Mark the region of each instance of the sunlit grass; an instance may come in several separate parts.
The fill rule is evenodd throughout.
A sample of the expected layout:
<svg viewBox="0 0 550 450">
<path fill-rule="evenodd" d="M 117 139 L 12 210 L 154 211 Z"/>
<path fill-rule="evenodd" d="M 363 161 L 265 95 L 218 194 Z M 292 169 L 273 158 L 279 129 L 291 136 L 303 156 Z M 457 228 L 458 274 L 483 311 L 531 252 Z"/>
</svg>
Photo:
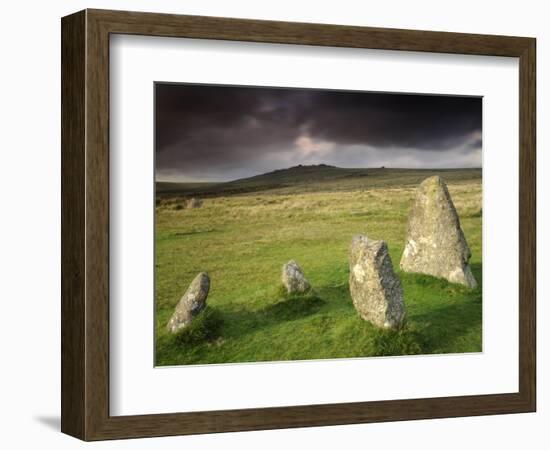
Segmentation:
<svg viewBox="0 0 550 450">
<path fill-rule="evenodd" d="M 481 274 L 481 179 L 448 184 L 460 217 L 464 232 L 472 252 L 472 269 L 480 286 L 473 291 L 432 277 L 399 272 L 399 262 L 404 245 L 408 212 L 415 195 L 414 187 L 395 183 L 373 189 L 342 190 L 305 193 L 299 189 L 234 196 L 206 198 L 199 209 L 175 208 L 186 201 L 172 198 L 156 203 L 156 364 L 165 365 L 358 357 L 429 353 L 481 352 Z M 387 241 L 394 266 L 403 284 L 408 322 L 401 332 L 380 331 L 359 317 L 352 304 L 348 287 L 348 251 L 351 240 L 356 233 Z M 175 306 L 191 281 L 201 271 L 207 271 L 212 279 L 208 303 L 219 319 L 214 321 L 215 333 L 204 329 L 203 338 L 184 341 L 168 334 L 166 326 Z M 297 260 L 314 288 L 314 295 L 288 299 L 280 289 L 282 265 L 291 259 Z"/>
</svg>

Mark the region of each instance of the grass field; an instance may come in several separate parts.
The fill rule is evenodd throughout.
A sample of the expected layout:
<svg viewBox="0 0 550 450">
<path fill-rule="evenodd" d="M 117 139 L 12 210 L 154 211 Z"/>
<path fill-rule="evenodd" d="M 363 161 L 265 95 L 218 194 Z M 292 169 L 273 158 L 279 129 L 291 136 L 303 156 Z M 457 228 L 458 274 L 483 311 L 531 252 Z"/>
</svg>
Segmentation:
<svg viewBox="0 0 550 450">
<path fill-rule="evenodd" d="M 482 263 L 481 170 L 428 171 L 387 169 L 339 169 L 328 166 L 303 166 L 231 183 L 182 185 L 157 185 L 156 236 L 156 365 L 170 365 L 339 358 L 412 354 L 478 352 L 482 350 Z M 472 290 L 428 276 L 404 273 L 398 268 L 405 241 L 407 217 L 419 182 L 437 172 L 447 182 L 472 254 L 471 265 L 480 287 Z M 379 330 L 360 318 L 352 305 L 348 287 L 348 248 L 355 233 L 387 241 L 395 269 L 402 281 L 408 321 L 403 330 L 396 332 Z M 166 325 L 178 301 L 199 271 L 207 271 L 212 278 L 207 313 L 185 340 L 167 333 Z M 281 268 L 290 258 L 298 261 L 315 290 L 315 295 L 303 298 L 287 298 L 281 288 Z M 200 208 L 185 208 L 186 198 L 199 197 L 204 200 Z"/>
</svg>

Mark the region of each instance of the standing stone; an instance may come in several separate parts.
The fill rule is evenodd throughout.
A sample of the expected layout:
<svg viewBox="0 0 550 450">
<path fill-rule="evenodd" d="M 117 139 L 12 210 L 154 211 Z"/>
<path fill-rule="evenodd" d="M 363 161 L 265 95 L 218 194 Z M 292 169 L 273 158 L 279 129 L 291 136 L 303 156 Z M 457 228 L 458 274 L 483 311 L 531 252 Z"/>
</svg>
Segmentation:
<svg viewBox="0 0 550 450">
<path fill-rule="evenodd" d="M 172 316 L 168 323 L 167 328 L 171 333 L 175 333 L 182 329 L 191 323 L 194 318 L 206 307 L 206 301 L 210 286 L 210 280 L 207 273 L 203 272 L 198 274 L 192 282 L 183 296 L 178 303 Z"/>
<path fill-rule="evenodd" d="M 291 260 L 283 266 L 282 273 L 282 282 L 284 286 L 289 294 L 302 294 L 308 292 L 311 288 L 310 284 L 305 277 L 303 272 L 299 265 L 293 260 Z"/>
<path fill-rule="evenodd" d="M 379 327 L 384 328 L 398 329 L 402 326 L 405 316 L 405 307 L 403 299 L 403 289 L 400 281 L 394 272 L 392 262 L 388 250 L 386 242 L 382 240 L 374 240 L 360 235 L 353 238 L 350 251 L 349 263 L 350 267 L 350 276 L 349 283 L 351 296 L 355 307 L 361 317 Z"/>
<path fill-rule="evenodd" d="M 200 208 L 202 205 L 202 200 L 194 197 L 190 199 L 189 199 L 187 203 L 187 208 L 193 209 L 196 208 Z"/>
<path fill-rule="evenodd" d="M 471 253 L 461 228 L 459 218 L 446 185 L 438 175 L 425 179 L 420 185 L 415 202 L 409 216 L 407 242 L 400 263 L 401 270 L 408 272 L 422 273 L 446 279 L 451 282 L 461 284 L 474 289 L 477 285 L 469 264 Z"/>
</svg>

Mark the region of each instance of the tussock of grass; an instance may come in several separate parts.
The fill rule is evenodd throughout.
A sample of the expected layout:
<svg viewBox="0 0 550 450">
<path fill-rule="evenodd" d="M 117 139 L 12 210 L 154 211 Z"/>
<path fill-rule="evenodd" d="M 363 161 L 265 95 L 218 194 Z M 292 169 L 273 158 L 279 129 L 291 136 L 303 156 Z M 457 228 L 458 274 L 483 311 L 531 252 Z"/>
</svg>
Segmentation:
<svg viewBox="0 0 550 450">
<path fill-rule="evenodd" d="M 174 339 L 177 344 L 183 345 L 194 344 L 213 340 L 219 337 L 223 321 L 221 314 L 214 308 L 207 306 L 190 324 L 174 335 Z"/>
<path fill-rule="evenodd" d="M 370 352 L 374 356 L 388 356 L 415 355 L 427 353 L 429 349 L 428 343 L 422 333 L 406 325 L 399 330 L 388 330 L 378 329 L 374 334 L 372 343 L 373 347 Z"/>
</svg>

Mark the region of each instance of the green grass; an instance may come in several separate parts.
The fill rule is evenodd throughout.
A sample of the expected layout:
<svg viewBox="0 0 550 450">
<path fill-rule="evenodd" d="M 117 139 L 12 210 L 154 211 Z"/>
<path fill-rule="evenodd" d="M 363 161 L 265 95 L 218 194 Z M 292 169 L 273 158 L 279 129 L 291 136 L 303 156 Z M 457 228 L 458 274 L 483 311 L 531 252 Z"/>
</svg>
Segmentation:
<svg viewBox="0 0 550 450">
<path fill-rule="evenodd" d="M 221 328 L 223 324 L 223 317 L 218 311 L 211 307 L 207 306 L 189 325 L 177 332 L 173 338 L 173 344 L 175 344 L 177 348 L 188 345 L 195 345 L 204 342 L 212 341 L 220 336 Z"/>
<path fill-rule="evenodd" d="M 317 189 L 297 183 L 295 187 L 276 188 L 239 195 L 221 195 L 205 199 L 201 208 L 175 210 L 172 205 L 183 203 L 186 196 L 167 198 L 157 204 L 156 215 L 156 365 L 168 365 L 339 358 L 414 354 L 479 352 L 482 348 L 481 181 L 480 171 L 441 174 L 450 179 L 449 188 L 461 219 L 461 223 L 472 252 L 472 269 L 480 286 L 471 290 L 432 277 L 399 272 L 399 262 L 404 245 L 408 212 L 416 189 L 409 181 L 419 175 L 402 172 L 393 174 L 393 181 L 387 174 L 383 184 L 370 186 L 360 181 L 369 177 L 349 177 L 336 181 L 328 180 Z M 348 287 L 348 248 L 355 233 L 387 241 L 394 266 L 403 284 L 407 316 L 406 326 L 400 331 L 379 330 L 359 317 L 352 304 Z M 190 337 L 172 336 L 166 331 L 166 325 L 179 299 L 199 271 L 207 271 L 212 278 L 207 313 Z M 298 261 L 315 290 L 307 295 L 288 297 L 280 287 L 281 267 L 290 259 Z"/>
</svg>

